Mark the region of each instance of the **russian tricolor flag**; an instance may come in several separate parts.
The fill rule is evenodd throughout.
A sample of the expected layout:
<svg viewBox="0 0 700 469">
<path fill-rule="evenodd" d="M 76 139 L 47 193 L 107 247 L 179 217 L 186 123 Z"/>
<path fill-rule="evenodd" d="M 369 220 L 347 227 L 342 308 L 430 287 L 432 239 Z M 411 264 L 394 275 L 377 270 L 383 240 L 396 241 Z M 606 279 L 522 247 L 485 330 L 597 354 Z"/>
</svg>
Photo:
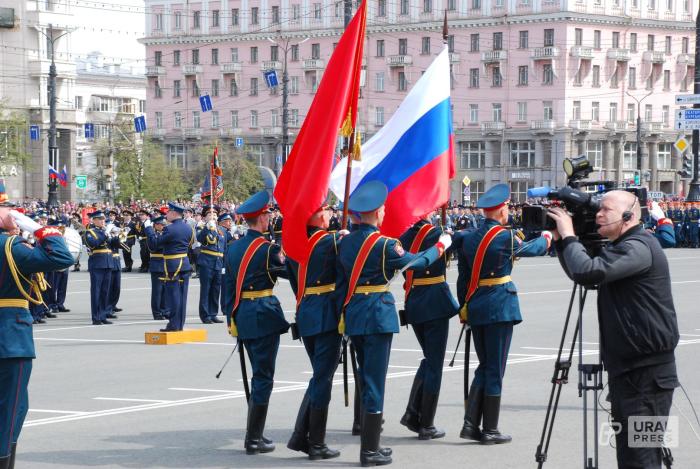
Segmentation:
<svg viewBox="0 0 700 469">
<path fill-rule="evenodd" d="M 389 193 L 386 203 L 386 212 L 381 231 L 388 236 L 397 237 L 422 216 L 447 203 L 450 195 L 449 181 L 454 175 L 454 139 L 450 95 L 450 69 L 448 48 L 446 46 L 416 83 L 397 110 L 383 128 L 361 147 L 361 161 L 352 162 L 350 195 L 358 187 L 369 180 L 380 180 L 388 186 Z M 344 194 L 347 163 L 343 162 L 335 166 L 331 176 L 330 189 L 342 200 Z"/>
</svg>

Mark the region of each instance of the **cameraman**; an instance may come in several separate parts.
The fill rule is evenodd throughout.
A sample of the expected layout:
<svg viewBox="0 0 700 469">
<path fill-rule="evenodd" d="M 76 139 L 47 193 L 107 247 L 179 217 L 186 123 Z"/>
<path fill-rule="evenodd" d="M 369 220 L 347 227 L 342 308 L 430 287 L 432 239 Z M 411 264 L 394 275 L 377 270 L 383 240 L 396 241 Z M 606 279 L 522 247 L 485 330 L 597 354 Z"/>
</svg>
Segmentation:
<svg viewBox="0 0 700 469">
<path fill-rule="evenodd" d="M 674 388 L 678 386 L 674 353 L 679 337 L 676 315 L 673 303 L 669 270 L 667 260 L 657 239 L 640 224 L 641 208 L 635 195 L 625 191 L 610 191 L 603 196 L 596 218 L 599 234 L 611 242 L 593 259 L 575 236 L 571 217 L 561 208 L 551 208 L 548 215 L 556 221 L 557 229 L 553 234 L 558 256 L 565 271 L 572 280 L 586 287 L 598 287 L 598 316 L 600 328 L 601 356 L 608 373 L 609 394 L 613 420 L 621 425 L 621 431 L 615 436 L 618 468 L 661 468 L 662 448 L 629 448 L 628 443 L 628 418 L 634 416 L 668 416 Z"/>
</svg>

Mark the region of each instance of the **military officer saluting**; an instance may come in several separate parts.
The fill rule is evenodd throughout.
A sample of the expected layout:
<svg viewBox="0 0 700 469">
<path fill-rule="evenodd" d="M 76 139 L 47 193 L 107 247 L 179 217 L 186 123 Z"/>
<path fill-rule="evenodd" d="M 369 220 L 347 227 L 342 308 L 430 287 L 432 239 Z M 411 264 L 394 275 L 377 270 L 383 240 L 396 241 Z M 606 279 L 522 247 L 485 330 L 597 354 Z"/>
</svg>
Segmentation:
<svg viewBox="0 0 700 469">
<path fill-rule="evenodd" d="M 161 235 L 157 236 L 150 219 L 144 222 L 145 232 L 150 246 L 157 250 L 162 250 L 163 258 L 163 291 L 166 307 L 169 313 L 169 322 L 161 332 L 182 331 L 185 325 L 188 287 L 191 270 L 188 256 L 188 252 L 195 240 L 195 230 L 183 220 L 185 208 L 177 203 L 168 202 L 168 211 L 165 217 L 169 224 L 164 228 Z"/>
<path fill-rule="evenodd" d="M 165 303 L 163 275 L 165 274 L 164 268 L 162 248 L 147 241 L 151 261 L 149 267 L 151 278 L 151 309 L 154 320 L 161 320 L 166 319 L 170 316 Z M 165 225 L 165 216 L 160 216 L 151 220 L 155 231 L 155 237 L 151 240 L 154 241 L 161 236 Z"/>
<path fill-rule="evenodd" d="M 508 443 L 512 437 L 499 433 L 498 426 L 503 376 L 514 325 L 522 321 L 517 296 L 517 290 L 510 276 L 515 258 L 545 255 L 551 241 L 551 233 L 544 231 L 540 237 L 528 242 L 522 242 L 516 235 L 514 230 L 505 228 L 509 217 L 508 204 L 510 193 L 507 184 L 497 184 L 479 198 L 477 208 L 483 209 L 485 217 L 484 224 L 474 231 L 467 231 L 455 237 L 454 247 L 461 250 L 457 288 L 461 320 L 467 322 L 471 329 L 479 362 L 469 393 L 464 424 L 459 437 L 479 441 L 483 444 Z M 483 430 L 479 428 L 483 414 Z"/>
<path fill-rule="evenodd" d="M 5 275 L 0 283 L 0 397 L 0 468 L 14 468 L 18 440 L 28 409 L 28 386 L 35 354 L 32 332 L 32 318 L 28 310 L 29 303 L 42 302 L 41 296 L 32 296 L 32 290 L 37 291 L 36 285 L 32 286 L 28 280 L 32 274 L 70 268 L 74 261 L 59 230 L 54 227 L 43 227 L 24 215 L 11 209 L 15 206 L 8 201 L 3 181 L 0 180 L 0 270 Z M 18 234 L 20 230 L 32 233 L 37 243 L 32 247 Z"/>
<path fill-rule="evenodd" d="M 419 439 L 424 440 L 444 437 L 445 433 L 434 426 L 434 421 L 441 385 L 442 373 L 449 329 L 449 319 L 458 313 L 458 305 L 451 293 L 446 280 L 446 256 L 440 256 L 436 261 L 425 269 L 406 272 L 404 285 L 405 295 L 405 321 L 412 326 L 424 355 L 414 379 L 407 407 L 401 423 L 412 431 L 418 433 Z M 400 237 L 401 244 L 409 248 L 409 253 L 416 253 L 436 244 L 443 232 L 429 223 L 427 214 Z"/>
<path fill-rule="evenodd" d="M 384 217 L 384 205 L 388 192 L 387 188 L 381 181 L 369 181 L 356 189 L 350 197 L 348 209 L 360 214 L 360 223 L 356 230 L 343 238 L 338 255 L 339 261 L 336 286 L 339 299 L 343 299 L 339 331 L 348 335 L 357 350 L 358 371 L 362 385 L 362 405 L 361 444 L 360 461 L 363 466 L 384 465 L 392 462 L 388 448 L 381 449 L 379 444 L 383 415 L 384 391 L 393 334 L 400 332 L 394 299 L 388 288 L 388 283 L 397 270 L 409 265 L 413 270 L 423 270 L 436 261 L 452 243 L 449 235 L 441 235 L 437 244 L 424 251 L 413 254 L 405 251 L 398 240 L 383 236 L 378 232 Z"/>
<path fill-rule="evenodd" d="M 245 236 L 233 243 L 226 251 L 224 267 L 224 310 L 231 335 L 238 337 L 247 351 L 253 372 L 251 393 L 248 411 L 245 445 L 247 455 L 274 451 L 275 447 L 263 434 L 270 396 L 272 391 L 276 359 L 281 335 L 290 327 L 285 319 L 279 300 L 273 295 L 273 287 L 278 277 L 288 278 L 284 257 L 279 245 L 268 242 L 263 234 L 270 223 L 269 195 L 265 190 L 255 194 L 237 208 L 237 213 L 245 218 L 249 227 Z"/>
<path fill-rule="evenodd" d="M 112 324 L 106 317 L 112 314 L 110 300 L 112 272 L 114 264 L 113 257 L 113 249 L 118 249 L 119 242 L 118 238 L 109 236 L 105 229 L 105 216 L 103 212 L 98 210 L 90 214 L 93 227 L 87 229 L 85 233 L 85 241 L 89 251 L 88 270 L 90 274 L 90 294 L 92 321 L 93 325 Z"/>
<path fill-rule="evenodd" d="M 221 273 L 223 266 L 223 258 L 226 245 L 226 235 L 217 225 L 217 214 L 210 206 L 205 213 L 206 222 L 197 235 L 197 240 L 201 245 L 200 253 L 197 260 L 197 264 L 200 281 L 199 314 L 200 319 L 204 324 L 219 323 L 224 322 L 217 318 L 221 286 Z"/>
<path fill-rule="evenodd" d="M 306 452 L 311 460 L 328 459 L 338 457 L 341 452 L 327 448 L 325 441 L 326 426 L 334 374 L 337 367 L 340 352 L 341 338 L 337 331 L 338 321 L 337 299 L 335 295 L 336 269 L 336 259 L 340 240 L 337 233 L 331 234 L 327 231 L 330 219 L 330 208 L 325 203 L 311 217 L 307 223 L 308 246 L 308 255 L 300 264 L 288 258 L 288 264 L 291 271 L 290 283 L 297 299 L 296 326 L 312 365 L 313 373 L 301 404 L 294 432 L 287 446 L 293 450 Z"/>
</svg>

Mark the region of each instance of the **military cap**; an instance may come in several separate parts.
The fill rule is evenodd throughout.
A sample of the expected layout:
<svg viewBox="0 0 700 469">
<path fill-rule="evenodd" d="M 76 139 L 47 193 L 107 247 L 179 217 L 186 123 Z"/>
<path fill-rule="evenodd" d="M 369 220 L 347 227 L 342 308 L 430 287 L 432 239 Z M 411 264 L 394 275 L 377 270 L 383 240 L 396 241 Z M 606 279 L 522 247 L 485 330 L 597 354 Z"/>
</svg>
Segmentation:
<svg viewBox="0 0 700 469">
<path fill-rule="evenodd" d="M 104 212 L 103 212 L 99 210 L 93 212 L 89 215 L 90 217 L 91 218 L 105 218 L 105 216 Z"/>
<path fill-rule="evenodd" d="M 202 207 L 202 215 L 205 215 L 212 211 L 217 212 L 218 212 L 218 207 L 210 205 L 206 205 Z"/>
<path fill-rule="evenodd" d="M 154 224 L 165 224 L 165 217 L 161 215 L 153 219 L 152 222 Z"/>
<path fill-rule="evenodd" d="M 228 213 L 222 213 L 218 218 L 218 222 L 221 222 L 227 220 L 232 220 L 232 218 L 230 214 Z"/>
<path fill-rule="evenodd" d="M 185 207 L 177 203 L 173 202 L 168 202 L 167 208 L 168 210 L 172 210 L 180 214 L 184 214 Z M 161 212 L 163 212 L 163 208 L 165 208 L 166 207 L 161 207 Z"/>
<path fill-rule="evenodd" d="M 348 205 L 348 209 L 355 212 L 364 213 L 371 212 L 379 208 L 385 203 L 388 193 L 388 189 L 385 184 L 380 181 L 374 180 L 358 186 L 350 197 Z"/>
<path fill-rule="evenodd" d="M 147 209 L 143 208 L 138 211 L 139 214 L 143 214 L 149 216 L 151 215 L 149 211 Z"/>
<path fill-rule="evenodd" d="M 0 207 L 16 207 L 16 204 L 13 203 L 9 201 L 6 191 L 4 180 L 0 180 Z"/>
<path fill-rule="evenodd" d="M 482 209 L 495 209 L 506 203 L 510 197 L 510 192 L 508 184 L 497 184 L 484 193 L 477 202 L 476 207 Z"/>
<path fill-rule="evenodd" d="M 109 216 L 110 215 L 114 214 L 115 216 L 119 214 L 118 213 L 116 210 L 112 209 L 111 209 L 107 212 Z"/>
<path fill-rule="evenodd" d="M 134 214 L 131 210 L 127 209 L 126 209 L 122 211 L 122 215 L 125 216 L 133 216 Z"/>
<path fill-rule="evenodd" d="M 263 213 L 269 213 L 269 195 L 267 191 L 260 191 L 249 198 L 238 207 L 236 209 L 236 213 L 245 217 L 246 218 L 254 218 Z"/>
</svg>

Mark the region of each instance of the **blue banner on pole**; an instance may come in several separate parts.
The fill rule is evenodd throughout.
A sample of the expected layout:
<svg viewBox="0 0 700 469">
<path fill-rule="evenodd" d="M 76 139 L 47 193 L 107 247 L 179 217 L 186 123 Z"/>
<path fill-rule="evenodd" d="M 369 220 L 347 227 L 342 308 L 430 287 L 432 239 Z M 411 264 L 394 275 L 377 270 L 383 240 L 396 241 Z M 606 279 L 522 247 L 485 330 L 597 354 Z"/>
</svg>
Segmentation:
<svg viewBox="0 0 700 469">
<path fill-rule="evenodd" d="M 146 129 L 146 125 L 145 116 L 139 116 L 134 118 L 135 131 L 138 133 L 144 132 Z"/>
<path fill-rule="evenodd" d="M 37 125 L 31 125 L 30 128 L 30 139 L 34 141 L 38 141 L 40 138 L 40 133 L 39 126 Z"/>
<path fill-rule="evenodd" d="M 268 88 L 272 88 L 278 86 L 278 80 L 277 76 L 276 71 L 272 70 L 268 70 L 264 72 L 264 77 Z"/>
<path fill-rule="evenodd" d="M 211 111 L 212 109 L 212 104 L 211 99 L 209 95 L 204 95 L 199 97 L 200 105 L 203 113 L 204 112 Z"/>
</svg>

